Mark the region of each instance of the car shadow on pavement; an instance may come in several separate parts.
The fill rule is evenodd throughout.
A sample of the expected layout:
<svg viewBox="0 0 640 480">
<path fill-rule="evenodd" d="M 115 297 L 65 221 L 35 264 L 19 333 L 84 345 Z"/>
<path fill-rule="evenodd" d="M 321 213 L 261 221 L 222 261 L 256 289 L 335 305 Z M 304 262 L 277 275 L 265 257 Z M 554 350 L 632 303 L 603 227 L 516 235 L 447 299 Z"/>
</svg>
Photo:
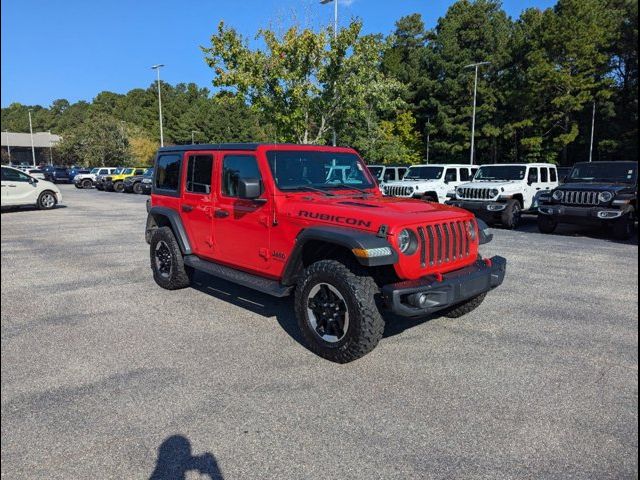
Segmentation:
<svg viewBox="0 0 640 480">
<path fill-rule="evenodd" d="M 1 213 L 4 214 L 8 213 L 25 212 L 38 212 L 43 211 L 35 206 L 9 206 L 1 208 Z M 67 206 L 62 204 L 54 206 L 51 210 L 55 210 L 67 208 Z"/>
<path fill-rule="evenodd" d="M 277 298 L 255 291 L 249 288 L 234 284 L 202 272 L 195 272 L 191 287 L 206 294 L 240 307 L 267 318 L 275 317 L 281 327 L 292 339 L 306 348 L 303 338 L 300 333 L 294 311 L 293 297 Z M 387 312 L 383 312 L 385 324 L 384 338 L 395 336 L 409 329 L 423 324 L 434 318 L 438 318 L 437 314 L 420 318 L 406 318 Z"/>
<path fill-rule="evenodd" d="M 201 455 L 193 456 L 191 449 L 191 444 L 187 438 L 181 435 L 173 435 L 164 440 L 158 449 L 158 456 L 154 470 L 148 480 L 185 480 L 187 477 L 187 472 L 196 472 L 200 474 L 201 478 L 207 478 L 213 480 L 223 480 L 224 478 L 215 458 L 211 453 L 207 452 Z"/>
</svg>

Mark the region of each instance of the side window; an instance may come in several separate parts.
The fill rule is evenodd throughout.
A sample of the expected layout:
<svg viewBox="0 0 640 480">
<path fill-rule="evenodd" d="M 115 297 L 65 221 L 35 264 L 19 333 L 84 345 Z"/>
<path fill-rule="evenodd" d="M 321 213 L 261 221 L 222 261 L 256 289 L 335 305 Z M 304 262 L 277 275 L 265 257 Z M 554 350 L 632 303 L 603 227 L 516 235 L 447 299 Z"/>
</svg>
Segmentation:
<svg viewBox="0 0 640 480">
<path fill-rule="evenodd" d="M 167 154 L 159 156 L 157 163 L 157 167 L 155 183 L 156 189 L 168 192 L 177 192 L 179 184 L 181 160 L 181 155 L 177 154 Z"/>
<path fill-rule="evenodd" d="M 389 168 L 385 168 L 383 179 L 384 182 L 386 182 L 395 180 L 395 169 Z"/>
<path fill-rule="evenodd" d="M 551 169 L 550 167 L 550 181 L 555 183 L 556 181 L 557 183 L 557 172 L 556 168 L 552 167 Z"/>
<path fill-rule="evenodd" d="M 105 175 L 109 173 L 109 170 L 105 169 L 101 169 L 98 171 L 98 175 Z"/>
<path fill-rule="evenodd" d="M 252 178 L 262 180 L 255 156 L 249 155 L 229 155 L 224 157 L 222 169 L 222 194 L 229 197 L 238 197 L 238 186 L 240 178 L 247 179 Z"/>
<path fill-rule="evenodd" d="M 401 180 L 403 178 L 407 171 L 407 168 L 399 168 L 398 171 L 398 180 Z"/>
<path fill-rule="evenodd" d="M 2 180 L 4 181 L 25 182 L 29 182 L 30 177 L 21 172 L 12 169 L 6 168 L 2 168 Z"/>
<path fill-rule="evenodd" d="M 144 174 L 145 170 L 146 169 L 136 169 L 134 173 L 134 175 L 140 175 Z"/>
<path fill-rule="evenodd" d="M 446 170 L 445 175 L 445 182 L 456 182 L 457 180 L 457 172 L 455 168 L 450 168 Z"/>
<path fill-rule="evenodd" d="M 537 167 L 533 167 L 529 169 L 528 179 L 528 183 L 537 183 L 539 178 L 538 175 L 538 169 Z"/>
<path fill-rule="evenodd" d="M 540 169 L 541 177 L 541 182 L 543 183 L 547 183 L 548 181 L 548 168 L 544 167 Z"/>
<path fill-rule="evenodd" d="M 470 177 L 469 174 L 469 170 L 466 168 L 461 168 L 460 171 L 460 181 L 468 181 Z"/>
<path fill-rule="evenodd" d="M 213 157 L 209 155 L 191 155 L 188 160 L 185 189 L 188 192 L 206 194 L 211 194 L 211 183 L 212 173 Z"/>
</svg>

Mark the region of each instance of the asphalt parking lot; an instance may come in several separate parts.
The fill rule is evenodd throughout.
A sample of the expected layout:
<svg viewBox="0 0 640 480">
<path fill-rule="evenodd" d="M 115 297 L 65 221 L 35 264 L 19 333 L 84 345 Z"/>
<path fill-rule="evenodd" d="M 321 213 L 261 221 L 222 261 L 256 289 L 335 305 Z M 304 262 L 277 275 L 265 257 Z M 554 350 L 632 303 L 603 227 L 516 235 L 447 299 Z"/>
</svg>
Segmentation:
<svg viewBox="0 0 640 480">
<path fill-rule="evenodd" d="M 179 478 L 184 468 L 193 468 L 186 478 L 263 479 L 638 478 L 638 240 L 618 244 L 599 232 L 565 226 L 555 235 L 539 235 L 531 217 L 519 231 L 494 230 L 495 238 L 482 252 L 508 257 L 507 279 L 477 310 L 459 320 L 436 317 L 420 322 L 389 318 L 384 339 L 373 353 L 349 365 L 332 364 L 310 353 L 299 342 L 290 300 L 277 300 L 200 274 L 193 289 L 165 292 L 152 281 L 144 232 L 146 197 L 75 189 L 64 185 L 64 207 L 51 211 L 24 210 L 1 213 L 2 478 Z"/>
</svg>

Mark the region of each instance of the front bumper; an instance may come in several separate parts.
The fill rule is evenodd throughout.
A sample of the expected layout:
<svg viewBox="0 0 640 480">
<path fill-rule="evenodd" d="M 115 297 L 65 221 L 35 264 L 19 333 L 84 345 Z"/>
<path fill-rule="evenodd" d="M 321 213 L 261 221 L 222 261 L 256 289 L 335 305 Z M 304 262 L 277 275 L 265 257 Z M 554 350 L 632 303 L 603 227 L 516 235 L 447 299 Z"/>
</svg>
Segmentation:
<svg viewBox="0 0 640 480">
<path fill-rule="evenodd" d="M 491 217 L 501 215 L 507 205 L 506 203 L 495 201 L 480 201 L 458 200 L 450 200 L 445 202 L 446 204 L 467 210 L 480 217 Z"/>
<path fill-rule="evenodd" d="M 425 316 L 443 309 L 456 305 L 493 289 L 502 284 L 506 271 L 506 259 L 498 255 L 488 260 L 479 260 L 470 266 L 444 275 L 439 279 L 434 276 L 423 277 L 417 280 L 400 282 L 386 285 L 382 288 L 383 296 L 387 308 L 397 315 L 409 317 Z"/>
<path fill-rule="evenodd" d="M 114 191 L 114 182 L 110 181 L 103 181 L 102 184 L 102 188 L 106 191 Z"/>
<path fill-rule="evenodd" d="M 592 225 L 597 225 L 617 220 L 630 212 L 630 207 L 627 205 L 619 209 L 600 206 L 585 207 L 573 206 L 569 206 L 556 204 L 550 205 L 540 205 L 537 210 L 540 214 L 554 218 L 558 223 L 566 223 Z"/>
<path fill-rule="evenodd" d="M 141 190 L 143 194 L 150 194 L 151 192 L 152 187 L 150 183 L 141 183 Z"/>
</svg>

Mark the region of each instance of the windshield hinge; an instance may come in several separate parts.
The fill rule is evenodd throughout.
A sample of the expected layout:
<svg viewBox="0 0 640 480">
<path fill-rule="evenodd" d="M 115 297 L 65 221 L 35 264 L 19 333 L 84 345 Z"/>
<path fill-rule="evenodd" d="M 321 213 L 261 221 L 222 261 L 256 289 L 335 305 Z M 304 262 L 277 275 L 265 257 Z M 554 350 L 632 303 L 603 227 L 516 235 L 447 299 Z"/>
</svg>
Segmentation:
<svg viewBox="0 0 640 480">
<path fill-rule="evenodd" d="M 388 226 L 383 224 L 383 225 L 380 226 L 376 235 L 377 237 L 384 238 L 386 239 L 387 237 Z"/>
</svg>

